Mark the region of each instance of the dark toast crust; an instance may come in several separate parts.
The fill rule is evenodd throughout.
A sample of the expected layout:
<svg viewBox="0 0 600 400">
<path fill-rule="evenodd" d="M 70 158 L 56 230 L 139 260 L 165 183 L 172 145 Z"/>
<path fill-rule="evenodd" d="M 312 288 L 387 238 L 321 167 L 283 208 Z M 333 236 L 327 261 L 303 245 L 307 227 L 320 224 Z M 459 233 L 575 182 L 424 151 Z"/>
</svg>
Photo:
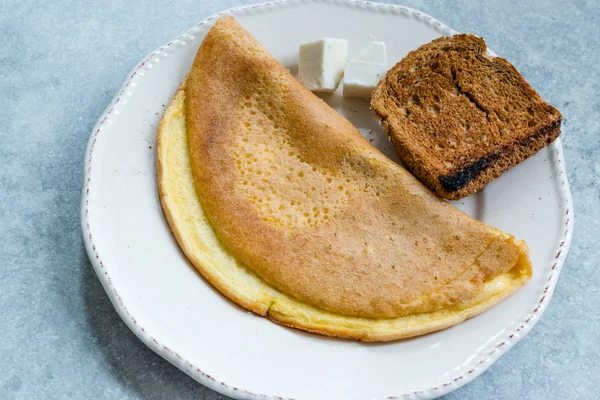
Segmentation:
<svg viewBox="0 0 600 400">
<path fill-rule="evenodd" d="M 535 133 L 525 138 L 519 140 L 515 143 L 504 147 L 491 153 L 487 156 L 462 169 L 453 175 L 447 176 L 440 176 L 439 181 L 441 186 L 440 190 L 444 192 L 444 197 L 452 200 L 456 200 L 466 196 L 472 192 L 472 187 L 478 187 L 483 186 L 492 180 L 498 177 L 504 172 L 514 165 L 518 164 L 536 153 L 540 150 L 553 142 L 560 134 L 561 121 L 557 120 L 549 126 L 545 126 L 541 128 Z"/>
<path fill-rule="evenodd" d="M 478 191 L 511 167 L 521 162 L 554 141 L 559 136 L 562 117 L 560 112 L 544 101 L 509 62 L 501 58 L 491 58 L 485 55 L 486 47 L 484 40 L 472 35 L 457 35 L 437 39 L 410 53 L 390 70 L 374 91 L 371 104 L 403 163 L 411 173 L 439 196 L 452 200 L 460 199 Z"/>
</svg>

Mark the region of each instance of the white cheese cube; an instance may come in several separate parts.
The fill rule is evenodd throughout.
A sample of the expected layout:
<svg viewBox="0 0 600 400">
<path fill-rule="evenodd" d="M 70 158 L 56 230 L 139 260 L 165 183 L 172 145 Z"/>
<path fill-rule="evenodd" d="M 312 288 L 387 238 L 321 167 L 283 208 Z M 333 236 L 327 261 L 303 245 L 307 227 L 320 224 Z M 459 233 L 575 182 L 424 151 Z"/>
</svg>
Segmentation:
<svg viewBox="0 0 600 400">
<path fill-rule="evenodd" d="M 370 62 L 370 63 L 387 65 L 387 60 L 386 47 L 385 42 L 373 41 L 365 48 L 358 54 L 357 58 L 352 61 Z"/>
<path fill-rule="evenodd" d="M 347 62 L 348 42 L 344 39 L 325 38 L 315 42 L 306 43 L 300 44 L 299 57 L 299 79 L 308 90 L 319 92 L 332 92 L 336 90 L 342 78 L 343 72 Z"/>
<path fill-rule="evenodd" d="M 350 97 L 369 98 L 377 84 L 385 75 L 387 71 L 387 57 L 385 43 L 381 42 L 372 42 L 369 46 L 360 52 L 356 59 L 351 60 L 345 69 L 343 81 L 343 93 L 344 97 Z"/>
</svg>

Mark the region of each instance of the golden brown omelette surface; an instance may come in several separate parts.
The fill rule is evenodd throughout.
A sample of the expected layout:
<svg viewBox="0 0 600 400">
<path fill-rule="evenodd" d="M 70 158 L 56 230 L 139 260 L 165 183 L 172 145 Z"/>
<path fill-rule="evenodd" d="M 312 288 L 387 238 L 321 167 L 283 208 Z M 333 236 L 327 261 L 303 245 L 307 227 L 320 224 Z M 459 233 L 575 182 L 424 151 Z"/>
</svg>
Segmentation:
<svg viewBox="0 0 600 400">
<path fill-rule="evenodd" d="M 525 244 L 502 232 L 477 221 L 434 196 L 411 175 L 370 145 L 350 123 L 305 88 L 248 33 L 230 16 L 217 21 L 202 43 L 189 73 L 185 87 L 185 121 L 193 179 L 201 206 L 217 236 L 229 253 L 269 285 L 299 302 L 337 315 L 382 319 L 430 312 L 468 303 L 491 280 L 514 270 L 522 285 L 531 272 Z"/>
</svg>

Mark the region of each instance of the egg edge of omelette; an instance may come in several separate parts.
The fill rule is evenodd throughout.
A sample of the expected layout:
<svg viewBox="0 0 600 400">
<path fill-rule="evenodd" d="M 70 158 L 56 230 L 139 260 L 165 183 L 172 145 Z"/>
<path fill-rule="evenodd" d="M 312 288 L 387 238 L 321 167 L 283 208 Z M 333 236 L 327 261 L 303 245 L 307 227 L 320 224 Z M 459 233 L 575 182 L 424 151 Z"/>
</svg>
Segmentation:
<svg viewBox="0 0 600 400">
<path fill-rule="evenodd" d="M 246 309 L 280 324 L 324 335 L 366 341 L 387 341 L 420 335 L 450 327 L 487 310 L 512 294 L 531 278 L 531 270 L 527 247 L 523 241 L 515 242 L 520 249 L 518 261 L 512 269 L 484 283 L 476 294 L 467 300 L 441 310 L 391 318 L 371 318 L 340 315 L 301 302 L 269 285 L 247 267 L 235 259 L 219 239 L 209 221 L 196 194 L 190 162 L 185 117 L 185 101 L 184 82 L 171 101 L 161 121 L 157 136 L 157 168 L 159 196 L 170 227 L 183 252 L 191 263 L 207 281 L 227 298 Z"/>
</svg>

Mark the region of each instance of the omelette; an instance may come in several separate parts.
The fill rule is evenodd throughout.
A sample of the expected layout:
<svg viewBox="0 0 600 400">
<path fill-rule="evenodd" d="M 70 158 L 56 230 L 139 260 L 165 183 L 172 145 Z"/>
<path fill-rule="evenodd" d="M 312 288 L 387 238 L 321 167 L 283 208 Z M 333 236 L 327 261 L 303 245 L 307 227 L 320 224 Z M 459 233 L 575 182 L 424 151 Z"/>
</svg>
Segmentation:
<svg viewBox="0 0 600 400">
<path fill-rule="evenodd" d="M 526 243 L 476 220 L 435 196 L 406 170 L 382 154 L 365 140 L 353 125 L 299 83 L 269 52 L 231 17 L 221 17 L 202 42 L 189 73 L 174 96 L 163 117 L 158 131 L 157 162 L 159 195 L 168 223 L 186 257 L 208 282 L 239 306 L 281 324 L 320 334 L 366 341 L 385 341 L 419 335 L 449 327 L 487 310 L 522 287 L 532 276 Z"/>
</svg>

